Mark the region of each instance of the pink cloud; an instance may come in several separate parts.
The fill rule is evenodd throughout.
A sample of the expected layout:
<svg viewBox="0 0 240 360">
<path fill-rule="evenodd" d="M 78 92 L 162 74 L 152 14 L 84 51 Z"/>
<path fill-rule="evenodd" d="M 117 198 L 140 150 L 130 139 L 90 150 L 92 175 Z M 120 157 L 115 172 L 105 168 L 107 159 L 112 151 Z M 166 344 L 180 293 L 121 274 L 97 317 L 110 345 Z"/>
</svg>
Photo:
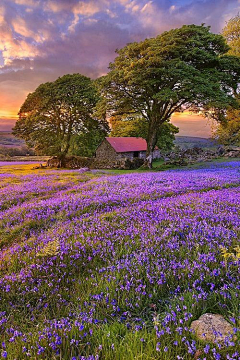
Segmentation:
<svg viewBox="0 0 240 360">
<path fill-rule="evenodd" d="M 9 119 L 0 118 L 0 131 L 11 131 L 15 124 L 16 120 L 14 119 L 7 118 Z"/>
<path fill-rule="evenodd" d="M 211 137 L 213 124 L 210 121 L 203 117 L 199 115 L 186 113 L 182 113 L 180 114 L 176 114 L 172 116 L 171 121 L 175 126 L 179 127 L 179 134 L 177 135 L 184 136 L 194 136 L 207 138 Z"/>
<path fill-rule="evenodd" d="M 227 19 L 232 16 L 239 6 L 239 2 L 235 0 L 203 0 L 189 1 L 182 6 L 180 1 L 150 0 L 46 0 L 1 0 L 0 11 L 0 52 L 1 64 L 4 59 L 4 66 L 0 67 L 0 92 L 5 91 L 4 104 L 0 102 L 0 111 L 4 107 L 8 110 L 12 109 L 16 113 L 20 105 L 25 99 L 27 92 L 33 91 L 40 83 L 51 81 L 64 74 L 78 72 L 94 78 L 106 73 L 108 69 L 108 64 L 115 58 L 115 49 L 123 47 L 126 43 L 143 40 L 147 37 L 156 35 L 173 27 L 178 27 L 186 23 L 205 23 L 212 25 L 213 31 L 219 32 Z M 194 126 L 197 132 L 202 132 L 203 121 L 192 121 L 187 117 L 184 122 L 177 119 L 181 124 L 181 131 L 186 131 Z"/>
</svg>

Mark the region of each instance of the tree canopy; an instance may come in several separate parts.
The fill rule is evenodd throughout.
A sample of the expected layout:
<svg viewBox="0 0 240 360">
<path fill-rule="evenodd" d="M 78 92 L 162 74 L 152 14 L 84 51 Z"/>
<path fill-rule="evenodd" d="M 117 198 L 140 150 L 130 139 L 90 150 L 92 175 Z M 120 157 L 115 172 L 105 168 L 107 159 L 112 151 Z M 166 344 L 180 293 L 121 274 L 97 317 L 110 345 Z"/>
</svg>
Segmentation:
<svg viewBox="0 0 240 360">
<path fill-rule="evenodd" d="M 232 108 L 227 111 L 225 115 L 221 120 L 221 122 L 218 127 L 214 135 L 218 142 L 225 145 L 236 145 L 240 146 L 240 95 L 236 93 L 236 99 L 238 102 L 238 108 Z M 228 54 L 233 55 L 240 57 L 240 16 L 239 15 L 229 20 L 229 21 L 224 28 L 222 33 L 225 37 L 230 47 Z"/>
<path fill-rule="evenodd" d="M 140 114 L 148 122 L 147 145 L 147 163 L 151 168 L 152 154 L 158 138 L 158 129 L 161 125 L 169 120 L 174 112 L 190 109 L 194 111 L 201 110 L 213 117 L 218 118 L 222 116 L 227 107 L 237 105 L 233 95 L 236 93 L 239 80 L 240 62 L 237 57 L 226 55 L 229 48 L 223 36 L 211 33 L 208 26 L 184 25 L 183 27 L 165 32 L 155 38 L 150 38 L 140 42 L 131 43 L 117 51 L 118 55 L 114 62 L 110 64 L 110 73 L 100 80 L 108 109 L 111 114 L 119 115 L 134 112 Z"/>
<path fill-rule="evenodd" d="M 140 116 L 136 117 L 137 118 L 129 119 L 128 117 L 123 119 L 120 115 L 116 116 L 112 116 L 110 119 L 111 127 L 111 131 L 110 136 L 115 137 L 141 137 L 147 140 L 148 128 L 148 123 L 146 119 Z M 164 123 L 158 128 L 157 141 L 156 145 L 157 145 L 159 149 L 164 150 L 169 150 L 174 147 L 175 134 L 179 133 L 179 129 L 168 121 Z"/>
<path fill-rule="evenodd" d="M 220 144 L 227 145 L 235 145 L 240 146 L 240 110 L 238 109 L 230 109 L 232 110 L 228 110 L 226 117 L 221 123 L 219 127 L 217 129 L 215 133 L 215 138 L 217 139 Z"/>
<path fill-rule="evenodd" d="M 226 38 L 227 42 L 230 47 L 230 49 L 228 53 L 231 55 L 240 56 L 240 16 L 238 13 L 238 15 L 229 20 L 224 28 L 222 32 L 222 35 Z"/>
<path fill-rule="evenodd" d="M 108 126 L 106 122 L 97 120 L 93 115 L 94 108 L 99 98 L 97 91 L 91 79 L 80 74 L 64 75 L 55 81 L 46 83 L 39 86 L 34 92 L 29 94 L 20 109 L 19 114 L 19 118 L 13 130 L 14 135 L 24 139 L 29 146 L 33 147 L 38 154 L 56 155 L 59 157 L 60 165 L 63 165 L 65 157 L 68 153 L 73 140 L 77 140 L 79 136 L 83 138 L 85 136 L 87 146 L 87 138 L 86 134 L 93 131 L 98 131 L 99 135 L 105 137 Z"/>
</svg>

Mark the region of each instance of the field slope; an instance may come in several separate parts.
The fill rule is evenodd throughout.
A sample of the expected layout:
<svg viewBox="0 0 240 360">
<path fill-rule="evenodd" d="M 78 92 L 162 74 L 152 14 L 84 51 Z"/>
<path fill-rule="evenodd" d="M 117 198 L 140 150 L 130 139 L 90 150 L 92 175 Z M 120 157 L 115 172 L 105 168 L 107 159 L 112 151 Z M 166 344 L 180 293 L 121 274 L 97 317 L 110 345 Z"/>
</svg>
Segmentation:
<svg viewBox="0 0 240 360">
<path fill-rule="evenodd" d="M 0 147 L 13 147 L 18 148 L 26 145 L 24 141 L 24 140 L 19 139 L 13 136 L 11 132 L 5 131 L 0 131 Z"/>
<path fill-rule="evenodd" d="M 137 173 L 120 175 L 82 174 L 78 171 L 57 170 L 46 171 L 42 170 L 26 171 L 26 167 L 15 172 L 0 167 L 0 357 L 10 359 L 86 359 L 90 360 L 159 359 L 163 360 L 184 359 L 238 359 L 236 336 L 227 338 L 224 346 L 199 341 L 190 329 L 191 322 L 206 312 L 222 314 L 233 326 L 237 335 L 238 300 L 239 292 L 237 265 L 239 217 L 239 162 L 233 161 L 208 166 L 200 169 Z M 223 247 L 228 255 L 223 257 Z"/>
<path fill-rule="evenodd" d="M 195 137 L 187 136 L 176 136 L 175 139 L 174 143 L 178 146 L 183 149 L 187 149 L 195 147 L 198 147 L 204 149 L 213 149 L 211 150 L 218 149 L 216 148 L 220 145 L 215 140 L 208 138 Z"/>
</svg>

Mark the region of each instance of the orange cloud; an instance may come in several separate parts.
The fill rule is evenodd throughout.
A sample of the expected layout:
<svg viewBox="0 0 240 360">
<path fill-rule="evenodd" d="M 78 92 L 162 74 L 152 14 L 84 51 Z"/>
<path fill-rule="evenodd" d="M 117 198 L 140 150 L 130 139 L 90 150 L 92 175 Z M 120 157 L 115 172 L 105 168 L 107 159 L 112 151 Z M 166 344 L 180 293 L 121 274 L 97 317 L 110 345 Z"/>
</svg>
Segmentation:
<svg viewBox="0 0 240 360">
<path fill-rule="evenodd" d="M 4 59 L 4 64 L 9 64 L 13 58 L 24 58 L 29 57 L 31 58 L 39 54 L 37 47 L 23 39 L 14 37 L 11 27 L 4 18 L 4 10 L 3 6 L 0 10 L 0 19 L 2 16 L 3 20 L 0 26 L 0 51 L 2 51 L 2 55 Z M 24 26 L 24 22 L 21 18 L 16 18 L 12 24 L 14 28 L 20 35 L 27 36 L 34 35 L 33 33 L 27 30 Z"/>
<path fill-rule="evenodd" d="M 104 8 L 102 7 L 109 2 L 104 0 L 98 1 L 91 0 L 87 1 L 80 1 L 75 4 L 72 4 L 68 2 L 60 2 L 56 0 L 49 0 L 46 4 L 45 8 L 47 9 L 45 10 L 51 11 L 55 13 L 65 11 L 69 11 L 69 10 L 75 15 L 93 16 L 95 14 Z"/>
<path fill-rule="evenodd" d="M 12 117 L 16 115 L 28 92 L 32 91 L 41 83 L 54 80 L 63 74 L 79 72 L 94 78 L 106 73 L 108 64 L 115 58 L 115 49 L 123 47 L 127 42 L 140 41 L 147 37 L 155 36 L 160 33 L 171 28 L 194 23 L 198 24 L 205 23 L 211 25 L 213 32 L 220 32 L 223 23 L 231 17 L 237 10 L 238 0 L 222 0 L 218 2 L 216 0 L 182 1 L 142 0 L 0 0 L 0 65 L 4 62 L 4 66 L 0 66 L 0 115 Z M 173 115 L 172 121 L 180 127 L 180 134 L 200 136 L 210 136 L 212 125 L 198 115 L 186 113 Z"/>
<path fill-rule="evenodd" d="M 103 4 L 97 3 L 96 1 L 92 1 L 86 2 L 80 1 L 73 9 L 73 13 L 76 14 L 78 14 L 86 16 L 92 16 L 101 10 Z"/>
<path fill-rule="evenodd" d="M 213 125 L 213 123 L 207 119 L 199 115 L 191 113 L 187 111 L 182 113 L 177 113 L 172 116 L 171 121 L 175 126 L 179 127 L 179 134 L 177 135 L 186 136 L 206 137 L 211 137 Z"/>
<path fill-rule="evenodd" d="M 16 119 L 19 117 L 16 115 L 16 111 L 12 110 L 0 110 L 0 117 L 1 119 L 4 118 L 7 120 L 8 119 Z"/>
<path fill-rule="evenodd" d="M 0 118 L 0 131 L 12 131 L 10 130 L 14 127 L 16 120 L 14 119 L 10 119 Z"/>
<path fill-rule="evenodd" d="M 29 37 L 33 39 L 38 42 L 41 42 L 42 40 L 41 36 L 40 36 L 35 32 L 30 30 L 25 20 L 22 18 L 18 16 L 17 18 L 13 19 L 12 24 L 14 31 L 21 35 L 25 37 Z"/>
<path fill-rule="evenodd" d="M 24 87 L 20 81 L 20 83 L 16 81 L 5 81 L 0 83 L 0 118 L 6 118 L 17 119 L 17 115 L 19 110 L 27 95 L 30 91 L 28 83 L 24 84 Z"/>
<path fill-rule="evenodd" d="M 39 1 L 35 0 L 12 0 L 15 4 L 27 6 L 31 6 L 34 7 L 39 5 Z"/>
</svg>

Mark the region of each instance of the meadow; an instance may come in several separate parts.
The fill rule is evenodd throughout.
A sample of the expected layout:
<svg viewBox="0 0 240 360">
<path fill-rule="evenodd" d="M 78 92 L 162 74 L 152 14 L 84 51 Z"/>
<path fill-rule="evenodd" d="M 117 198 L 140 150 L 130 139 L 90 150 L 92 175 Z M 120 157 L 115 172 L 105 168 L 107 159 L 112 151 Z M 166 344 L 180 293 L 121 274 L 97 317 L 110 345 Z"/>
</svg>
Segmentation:
<svg viewBox="0 0 240 360">
<path fill-rule="evenodd" d="M 13 359 L 129 360 L 138 359 L 146 360 L 239 359 L 238 347 L 239 335 L 238 329 L 239 279 L 238 275 L 239 249 L 238 241 L 239 221 L 239 160 L 206 165 L 199 168 L 150 172 L 114 174 L 82 173 L 77 170 L 31 170 L 32 164 L 0 168 L 0 358 Z M 235 334 L 225 339 L 224 343 L 209 343 L 199 340 L 190 328 L 191 322 L 206 312 L 221 314 L 233 325 Z"/>
</svg>

